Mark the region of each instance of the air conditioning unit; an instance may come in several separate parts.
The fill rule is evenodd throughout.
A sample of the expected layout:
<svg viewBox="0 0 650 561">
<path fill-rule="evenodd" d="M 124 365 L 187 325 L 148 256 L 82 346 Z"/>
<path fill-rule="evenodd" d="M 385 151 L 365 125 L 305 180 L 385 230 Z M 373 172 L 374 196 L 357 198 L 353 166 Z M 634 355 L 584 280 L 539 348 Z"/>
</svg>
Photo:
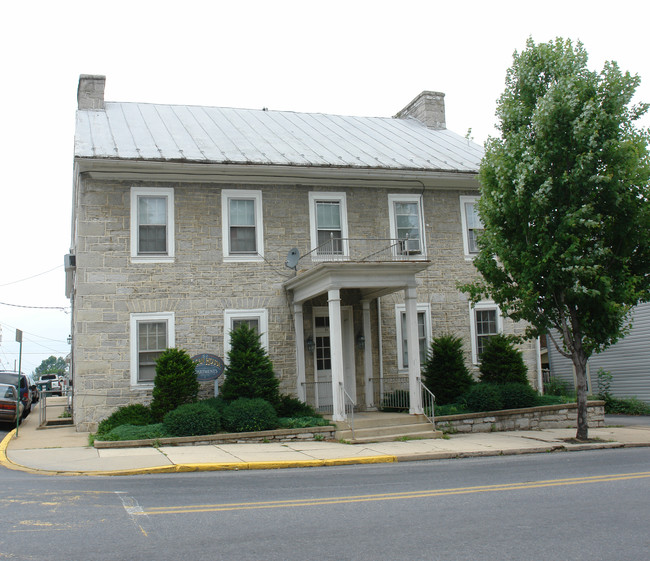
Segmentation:
<svg viewBox="0 0 650 561">
<path fill-rule="evenodd" d="M 64 257 L 64 267 L 65 271 L 70 271 L 75 269 L 76 267 L 76 256 L 71 254 L 66 254 Z"/>
</svg>

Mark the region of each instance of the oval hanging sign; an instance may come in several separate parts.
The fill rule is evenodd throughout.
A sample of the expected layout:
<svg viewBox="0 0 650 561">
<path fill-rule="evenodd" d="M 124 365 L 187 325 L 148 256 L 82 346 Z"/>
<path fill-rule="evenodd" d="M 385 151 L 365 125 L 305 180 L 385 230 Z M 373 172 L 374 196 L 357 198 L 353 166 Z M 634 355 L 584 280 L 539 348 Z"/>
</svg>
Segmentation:
<svg viewBox="0 0 650 561">
<path fill-rule="evenodd" d="M 225 365 L 222 359 L 216 355 L 203 353 L 192 357 L 192 359 L 195 363 L 195 372 L 198 380 L 201 381 L 215 380 L 224 372 Z"/>
</svg>

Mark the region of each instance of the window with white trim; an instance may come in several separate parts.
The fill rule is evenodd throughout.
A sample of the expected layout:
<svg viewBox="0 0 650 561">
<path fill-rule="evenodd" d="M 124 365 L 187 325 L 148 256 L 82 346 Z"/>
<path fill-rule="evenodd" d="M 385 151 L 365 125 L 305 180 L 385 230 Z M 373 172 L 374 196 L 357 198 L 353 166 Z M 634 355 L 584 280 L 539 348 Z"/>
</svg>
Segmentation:
<svg viewBox="0 0 650 561">
<path fill-rule="evenodd" d="M 175 346 L 174 312 L 162 312 L 158 313 L 132 313 L 130 319 L 131 382 L 132 387 L 141 385 L 152 386 L 154 381 L 156 359 L 167 349 Z"/>
<path fill-rule="evenodd" d="M 397 243 L 395 251 L 397 255 L 425 255 L 426 253 L 423 218 L 420 195 L 388 194 L 389 210 L 390 236 Z"/>
<path fill-rule="evenodd" d="M 466 257 L 471 258 L 477 254 L 479 250 L 477 243 L 477 238 L 484 229 L 483 224 L 479 216 L 477 203 L 480 197 L 460 196 L 461 218 L 463 233 L 464 252 Z"/>
<path fill-rule="evenodd" d="M 228 309 L 224 311 L 224 361 L 228 363 L 228 356 L 231 346 L 231 331 L 235 329 L 243 323 L 247 324 L 250 328 L 254 328 L 260 335 L 260 342 L 263 348 L 268 351 L 268 311 L 265 309 L 250 309 L 246 310 L 232 309 Z"/>
<path fill-rule="evenodd" d="M 430 304 L 417 304 L 417 319 L 418 341 L 420 356 L 420 364 L 424 363 L 426 359 L 430 343 L 431 325 Z M 398 356 L 398 370 L 404 370 L 408 369 L 408 353 L 406 319 L 406 310 L 404 304 L 396 304 L 396 311 L 397 338 Z"/>
<path fill-rule="evenodd" d="M 472 362 L 477 365 L 480 361 L 480 356 L 484 349 L 490 337 L 499 334 L 502 330 L 500 313 L 497 305 L 492 302 L 480 302 L 472 306 L 470 303 L 471 327 L 472 349 Z"/>
<path fill-rule="evenodd" d="M 348 245 L 347 241 L 348 235 L 346 199 L 346 193 L 335 193 L 309 192 L 309 206 L 311 230 L 311 243 L 312 249 L 316 249 L 315 256 L 325 257 L 330 255 L 343 256 L 348 256 Z"/>
<path fill-rule="evenodd" d="M 222 232 L 224 261 L 262 261 L 264 254 L 262 208 L 262 192 L 254 190 L 222 190 Z"/>
<path fill-rule="evenodd" d="M 175 247 L 174 238 L 174 188 L 163 188 L 131 187 L 131 259 L 136 262 L 172 262 L 174 258 Z"/>
</svg>

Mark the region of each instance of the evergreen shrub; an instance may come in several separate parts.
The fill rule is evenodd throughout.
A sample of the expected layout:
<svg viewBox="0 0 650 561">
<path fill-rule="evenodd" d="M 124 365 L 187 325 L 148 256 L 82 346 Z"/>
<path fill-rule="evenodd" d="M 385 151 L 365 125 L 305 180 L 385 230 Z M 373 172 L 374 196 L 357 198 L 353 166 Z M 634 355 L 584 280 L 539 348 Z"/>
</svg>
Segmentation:
<svg viewBox="0 0 650 561">
<path fill-rule="evenodd" d="M 195 402 L 197 398 L 200 386 L 195 373 L 195 364 L 187 352 L 181 349 L 171 348 L 164 351 L 156 362 L 156 374 L 154 380 L 153 397 L 151 408 L 155 420 L 160 421 L 169 412 L 184 404 Z"/>
<path fill-rule="evenodd" d="M 287 395 L 280 395 L 279 403 L 276 409 L 277 413 L 280 418 L 286 418 L 315 417 L 319 416 L 312 407 L 295 397 Z"/>
<path fill-rule="evenodd" d="M 243 323 L 230 333 L 231 341 L 231 347 L 228 354 L 229 362 L 224 372 L 225 378 L 220 390 L 220 396 L 227 402 L 231 402 L 241 398 L 262 398 L 276 407 L 280 404 L 279 382 L 274 373 L 273 365 L 266 351 L 261 345 L 260 336 L 254 328 Z"/>
<path fill-rule="evenodd" d="M 425 385 L 435 396 L 437 405 L 452 403 L 460 396 L 467 392 L 475 382 L 465 364 L 463 352 L 463 344 L 461 338 L 449 334 L 433 339 L 428 356 L 423 366 L 423 376 Z"/>
<path fill-rule="evenodd" d="M 224 429 L 229 432 L 244 432 L 270 430 L 278 428 L 279 422 L 275 408 L 268 402 L 260 398 L 240 398 L 230 403 L 225 409 L 222 420 Z"/>
<path fill-rule="evenodd" d="M 196 436 L 210 434 L 214 434 L 220 431 L 221 427 L 221 420 L 219 412 L 214 408 L 204 403 L 189 403 L 180 406 L 174 410 L 169 412 L 164 416 L 163 423 L 164 428 L 170 435 L 178 437 L 183 436 Z"/>
<path fill-rule="evenodd" d="M 528 384 L 527 369 L 521 351 L 515 348 L 511 340 L 500 333 L 489 338 L 480 357 L 480 382 L 499 384 L 513 383 Z"/>
<path fill-rule="evenodd" d="M 498 389 L 500 393 L 502 402 L 503 409 L 514 409 L 532 407 L 536 406 L 540 403 L 539 394 L 528 384 L 508 383 L 498 385 Z"/>
<path fill-rule="evenodd" d="M 101 421 L 98 426 L 96 435 L 103 435 L 108 433 L 115 428 L 122 425 L 135 425 L 139 426 L 151 424 L 154 420 L 151 410 L 147 407 L 141 404 L 132 404 L 126 406 L 120 407 L 107 418 Z"/>
<path fill-rule="evenodd" d="M 327 426 L 332 424 L 331 422 L 319 416 L 307 416 L 303 417 L 284 417 L 279 419 L 279 428 L 304 428 L 322 426 Z"/>
<path fill-rule="evenodd" d="M 501 410 L 503 405 L 501 394 L 496 384 L 478 383 L 471 388 L 463 397 L 469 411 L 474 412 L 479 412 Z"/>
<path fill-rule="evenodd" d="M 157 424 L 139 425 L 124 424 L 117 426 L 107 433 L 96 436 L 96 440 L 109 441 L 140 440 L 165 438 L 171 436 L 164 428 L 162 423 Z"/>
</svg>

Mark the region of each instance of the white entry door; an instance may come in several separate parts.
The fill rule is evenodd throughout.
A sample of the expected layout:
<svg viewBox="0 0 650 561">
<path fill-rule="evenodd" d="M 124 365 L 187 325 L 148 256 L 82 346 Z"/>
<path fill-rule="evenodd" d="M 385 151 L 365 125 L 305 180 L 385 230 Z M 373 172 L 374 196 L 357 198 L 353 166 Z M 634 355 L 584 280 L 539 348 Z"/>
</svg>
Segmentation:
<svg viewBox="0 0 650 561">
<path fill-rule="evenodd" d="M 316 388 L 316 403 L 319 410 L 332 411 L 333 406 L 332 387 L 332 374 L 331 345 L 328 308 L 314 308 L 314 332 L 315 346 L 314 353 Z M 343 307 L 341 311 L 343 348 L 344 378 L 344 388 L 353 401 L 356 402 L 356 382 L 354 364 L 354 334 L 351 307 Z"/>
</svg>

